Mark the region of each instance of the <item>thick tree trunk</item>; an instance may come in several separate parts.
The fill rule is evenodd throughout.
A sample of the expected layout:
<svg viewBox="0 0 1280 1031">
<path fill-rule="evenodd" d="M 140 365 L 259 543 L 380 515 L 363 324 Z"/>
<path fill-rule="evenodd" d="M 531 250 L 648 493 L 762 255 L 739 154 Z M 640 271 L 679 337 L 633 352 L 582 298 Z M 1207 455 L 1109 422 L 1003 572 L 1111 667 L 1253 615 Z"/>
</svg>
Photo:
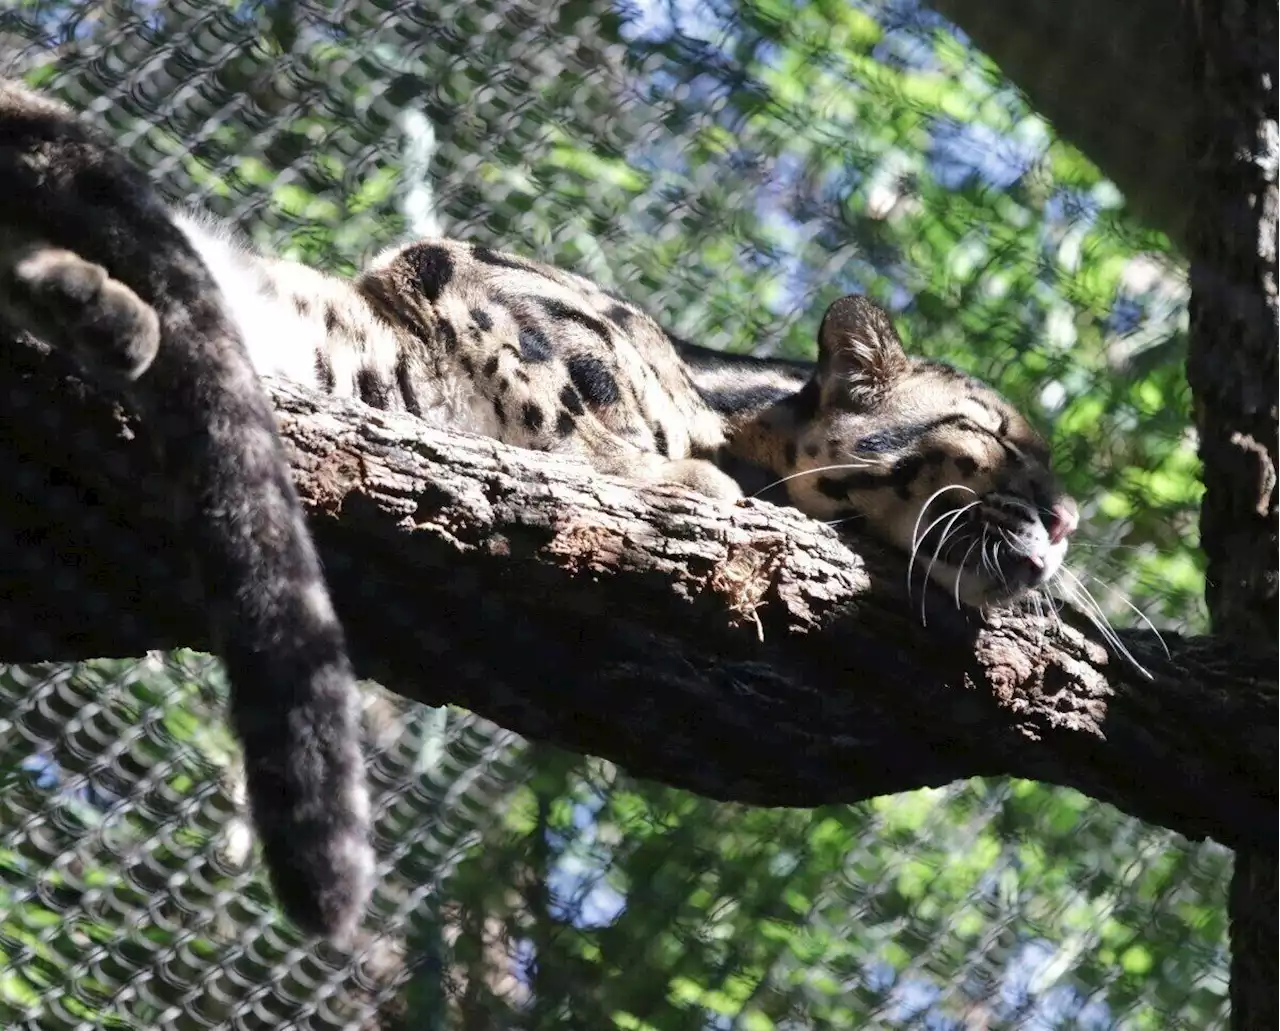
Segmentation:
<svg viewBox="0 0 1280 1031">
<path fill-rule="evenodd" d="M 1275 642 L 1277 630 L 1277 215 L 1277 7 L 1274 0 L 1187 0 L 1188 22 L 1194 42 L 1200 120 L 1194 152 L 1196 186 L 1188 231 L 1193 255 L 1189 377 L 1195 394 L 1206 490 L 1200 532 L 1208 560 L 1206 595 L 1215 629 L 1225 641 Z M 1231 989 L 1234 1028 L 1246 1031 L 1278 1027 L 1277 996 L 1277 866 L 1275 852 L 1240 848 L 1228 902 L 1233 943 Z"/>
</svg>

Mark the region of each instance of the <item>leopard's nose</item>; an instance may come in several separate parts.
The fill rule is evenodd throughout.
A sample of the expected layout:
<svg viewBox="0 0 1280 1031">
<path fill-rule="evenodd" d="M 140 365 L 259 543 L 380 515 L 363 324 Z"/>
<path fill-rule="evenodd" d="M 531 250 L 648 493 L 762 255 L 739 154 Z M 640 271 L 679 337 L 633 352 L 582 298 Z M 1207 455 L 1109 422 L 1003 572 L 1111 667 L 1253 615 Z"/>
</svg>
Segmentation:
<svg viewBox="0 0 1280 1031">
<path fill-rule="evenodd" d="M 1079 524 L 1079 517 L 1077 505 L 1072 499 L 1064 497 L 1052 507 L 1046 527 L 1050 541 L 1054 544 L 1058 544 L 1072 534 L 1077 528 Z"/>
</svg>

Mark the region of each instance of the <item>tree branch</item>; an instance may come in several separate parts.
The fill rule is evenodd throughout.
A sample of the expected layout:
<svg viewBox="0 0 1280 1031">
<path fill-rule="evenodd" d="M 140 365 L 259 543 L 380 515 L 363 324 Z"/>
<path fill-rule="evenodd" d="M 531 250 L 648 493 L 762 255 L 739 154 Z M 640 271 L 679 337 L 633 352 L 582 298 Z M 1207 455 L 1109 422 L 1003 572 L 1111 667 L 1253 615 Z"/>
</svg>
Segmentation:
<svg viewBox="0 0 1280 1031">
<path fill-rule="evenodd" d="M 1016 775 L 1067 785 L 1187 835 L 1275 850 L 1277 653 L 1170 635 L 1168 661 L 1150 634 L 1128 633 L 1124 640 L 1155 680 L 1109 655 L 1086 626 L 1066 612 L 1065 625 L 1009 614 L 982 626 L 959 614 L 943 591 L 929 592 L 926 627 L 904 594 L 901 557 L 870 544 L 850 542 L 798 513 L 754 502 L 726 508 L 673 489 L 638 490 L 567 460 L 509 448 L 490 440 L 428 431 L 415 422 L 274 383 L 270 384 L 359 671 L 400 694 L 432 704 L 456 703 L 532 738 L 617 761 L 635 773 L 715 797 L 771 806 L 847 802 L 976 775 Z M 12 662 L 131 655 L 153 648 L 210 646 L 195 588 L 166 526 L 166 497 L 153 476 L 145 435 L 122 437 L 118 415 L 100 401 L 79 395 L 10 348 L 0 369 L 0 424 L 14 430 L 0 448 L 0 471 L 12 486 L 0 505 L 0 654 Z"/>
</svg>

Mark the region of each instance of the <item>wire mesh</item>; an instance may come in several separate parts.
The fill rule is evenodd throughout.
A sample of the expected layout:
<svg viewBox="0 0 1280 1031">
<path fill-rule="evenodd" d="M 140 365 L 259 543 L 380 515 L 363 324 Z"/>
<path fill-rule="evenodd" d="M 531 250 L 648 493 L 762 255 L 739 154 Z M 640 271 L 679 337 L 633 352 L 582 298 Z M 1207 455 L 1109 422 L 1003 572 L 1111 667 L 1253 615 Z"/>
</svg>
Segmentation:
<svg viewBox="0 0 1280 1031">
<path fill-rule="evenodd" d="M 1107 611 L 1120 618 L 1125 597 L 1166 625 L 1201 626 L 1202 569 L 1193 541 L 1198 491 L 1181 366 L 1186 290 L 1176 254 L 1126 213 L 1121 196 L 940 19 L 913 3 L 674 2 L 299 0 L 253 2 L 18 0 L 0 18 L 0 64 L 71 102 L 109 130 L 173 200 L 231 218 L 273 252 L 348 273 L 390 243 L 442 231 L 570 266 L 637 300 L 682 336 L 735 351 L 811 356 L 817 316 L 832 297 L 858 288 L 892 307 L 909 345 L 985 375 L 1052 431 L 1056 460 L 1089 528 L 1075 564 Z M 1213 1028 L 1226 1019 L 1225 852 L 1142 824 L 1074 793 L 1027 783 L 975 781 L 845 808 L 779 812 L 718 804 L 635 780 L 607 763 L 533 746 L 467 713 L 413 706 L 369 685 L 366 718 L 383 877 L 355 959 L 307 947 L 278 918 L 253 853 L 219 666 L 201 655 L 175 654 L 130 661 L 3 668 L 0 681 L 0 1023 L 17 1028 L 843 1028 Z"/>
</svg>

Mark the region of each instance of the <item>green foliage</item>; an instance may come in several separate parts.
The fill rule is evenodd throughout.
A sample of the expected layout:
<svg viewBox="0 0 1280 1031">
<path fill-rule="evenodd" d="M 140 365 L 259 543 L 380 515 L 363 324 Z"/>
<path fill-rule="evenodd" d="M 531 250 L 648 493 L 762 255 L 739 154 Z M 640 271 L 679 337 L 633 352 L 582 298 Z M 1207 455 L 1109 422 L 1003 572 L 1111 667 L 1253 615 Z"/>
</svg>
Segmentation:
<svg viewBox="0 0 1280 1031">
<path fill-rule="evenodd" d="M 1050 431 L 1058 464 L 1086 519 L 1074 564 L 1114 618 L 1127 598 L 1163 625 L 1200 627 L 1203 572 L 1194 530 L 1199 488 L 1182 365 L 1184 288 L 1177 256 L 1127 214 L 1113 186 L 1034 114 L 983 58 L 911 4 L 740 0 L 701 7 L 652 3 L 623 17 L 598 4 L 476 3 L 174 3 L 26 0 L 16 5 L 30 78 L 95 111 L 173 198 L 205 205 L 285 255 L 343 272 L 420 227 L 413 206 L 432 208 L 445 230 L 572 266 L 644 304 L 678 334 L 732 350 L 809 357 L 824 304 L 859 289 L 892 306 L 908 345 L 987 376 Z M 261 880 L 218 859 L 236 778 L 216 677 L 191 661 L 9 671 L 0 681 L 0 1021 L 9 1026 L 193 1027 L 227 1018 L 259 988 L 268 1011 L 327 1028 L 374 1006 L 385 1027 L 783 1028 L 1213 1028 L 1225 1010 L 1225 852 L 1186 843 L 1069 791 L 1034 784 L 978 781 L 847 807 L 788 812 L 721 805 L 635 780 L 601 762 L 530 748 L 465 715 L 383 706 L 372 762 L 388 872 L 371 923 L 401 943 L 410 963 L 360 978 L 286 950 L 293 939 L 266 917 L 271 898 Z M 426 116 L 436 139 L 427 174 L 415 149 L 432 148 L 404 111 Z M 309 1014 L 318 981 L 341 987 L 326 1011 Z"/>
</svg>

